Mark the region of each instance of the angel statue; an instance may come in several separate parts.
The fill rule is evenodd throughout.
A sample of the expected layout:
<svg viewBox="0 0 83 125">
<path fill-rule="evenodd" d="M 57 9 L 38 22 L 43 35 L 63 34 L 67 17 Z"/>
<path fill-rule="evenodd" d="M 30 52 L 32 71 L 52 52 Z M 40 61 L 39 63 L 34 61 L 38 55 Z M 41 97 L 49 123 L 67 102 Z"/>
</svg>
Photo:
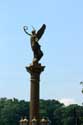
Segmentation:
<svg viewBox="0 0 83 125">
<path fill-rule="evenodd" d="M 31 46 L 33 53 L 34 58 L 33 59 L 33 63 L 38 63 L 41 58 L 42 58 L 43 54 L 42 49 L 41 51 L 41 46 L 39 45 L 39 41 L 43 34 L 46 28 L 46 26 L 44 23 L 41 28 L 36 32 L 36 31 L 34 27 L 32 27 L 33 29 L 31 33 L 28 33 L 27 29 L 28 31 L 28 27 L 26 26 L 23 27 L 24 30 L 26 34 L 28 34 L 30 37 Z"/>
</svg>

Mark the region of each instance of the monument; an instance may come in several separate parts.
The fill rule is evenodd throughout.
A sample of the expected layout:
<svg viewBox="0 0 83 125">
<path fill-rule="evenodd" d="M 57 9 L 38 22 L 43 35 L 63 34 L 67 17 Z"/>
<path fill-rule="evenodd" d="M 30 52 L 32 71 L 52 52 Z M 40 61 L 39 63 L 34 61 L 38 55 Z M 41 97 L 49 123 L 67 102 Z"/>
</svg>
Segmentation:
<svg viewBox="0 0 83 125">
<path fill-rule="evenodd" d="M 29 71 L 31 78 L 31 85 L 30 90 L 31 88 L 30 93 L 30 116 L 29 125 L 33 125 L 32 122 L 34 122 L 35 120 L 36 124 L 34 125 L 39 125 L 40 124 L 39 121 L 40 123 L 39 108 L 39 95 L 40 83 L 39 85 L 40 81 L 40 75 L 42 71 L 43 73 L 45 66 L 42 66 L 40 62 L 39 64 L 39 62 L 43 55 L 43 53 L 41 49 L 41 47 L 39 43 L 39 41 L 44 33 L 45 29 L 46 29 L 46 25 L 44 23 L 41 28 L 36 32 L 37 31 L 33 28 L 32 32 L 30 33 L 28 32 L 28 28 L 29 27 L 25 26 L 23 28 L 26 34 L 30 36 L 31 47 L 33 54 L 33 58 L 32 63 L 28 66 L 26 66 L 26 69 L 28 73 Z"/>
</svg>

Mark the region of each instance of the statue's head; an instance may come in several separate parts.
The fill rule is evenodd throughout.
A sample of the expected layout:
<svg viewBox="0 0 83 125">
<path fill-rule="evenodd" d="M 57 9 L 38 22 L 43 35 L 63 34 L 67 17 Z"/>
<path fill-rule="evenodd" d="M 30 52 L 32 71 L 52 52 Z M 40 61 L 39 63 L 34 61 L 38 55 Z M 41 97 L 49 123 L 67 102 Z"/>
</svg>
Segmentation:
<svg viewBox="0 0 83 125">
<path fill-rule="evenodd" d="M 32 30 L 32 33 L 33 35 L 36 34 L 36 30 Z"/>
<path fill-rule="evenodd" d="M 32 32 L 33 35 L 36 34 L 36 31 L 34 27 L 32 26 L 33 29 Z"/>
</svg>

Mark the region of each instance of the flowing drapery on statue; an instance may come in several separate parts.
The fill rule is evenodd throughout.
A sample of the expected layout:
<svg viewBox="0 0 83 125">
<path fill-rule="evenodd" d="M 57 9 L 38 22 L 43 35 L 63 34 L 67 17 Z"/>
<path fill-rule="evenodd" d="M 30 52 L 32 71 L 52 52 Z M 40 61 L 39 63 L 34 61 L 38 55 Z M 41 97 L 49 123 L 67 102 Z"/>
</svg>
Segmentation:
<svg viewBox="0 0 83 125">
<path fill-rule="evenodd" d="M 46 26 L 44 23 L 41 28 L 36 32 L 37 31 L 33 28 L 32 32 L 30 33 L 27 32 L 28 28 L 29 27 L 25 26 L 23 28 L 26 34 L 28 34 L 31 38 L 30 37 L 32 51 L 33 51 L 34 58 L 33 59 L 33 63 L 38 63 L 41 58 L 42 58 L 43 54 L 42 49 L 41 51 L 41 46 L 39 45 L 39 41 L 43 34 L 46 28 Z"/>
</svg>

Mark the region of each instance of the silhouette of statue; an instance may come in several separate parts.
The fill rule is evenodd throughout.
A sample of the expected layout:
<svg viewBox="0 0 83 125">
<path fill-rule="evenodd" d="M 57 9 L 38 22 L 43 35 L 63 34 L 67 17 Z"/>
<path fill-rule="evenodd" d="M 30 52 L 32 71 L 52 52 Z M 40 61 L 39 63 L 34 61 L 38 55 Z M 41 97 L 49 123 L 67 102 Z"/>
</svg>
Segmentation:
<svg viewBox="0 0 83 125">
<path fill-rule="evenodd" d="M 33 59 L 33 63 L 38 63 L 41 58 L 42 58 L 43 54 L 42 49 L 41 51 L 41 46 L 40 46 L 38 41 L 39 41 L 43 34 L 46 28 L 46 26 L 44 23 L 41 28 L 36 32 L 37 31 L 33 28 L 32 32 L 30 33 L 27 32 L 28 28 L 29 27 L 25 26 L 23 28 L 26 34 L 28 34 L 30 37 L 31 46 L 33 53 L 34 58 Z"/>
</svg>

